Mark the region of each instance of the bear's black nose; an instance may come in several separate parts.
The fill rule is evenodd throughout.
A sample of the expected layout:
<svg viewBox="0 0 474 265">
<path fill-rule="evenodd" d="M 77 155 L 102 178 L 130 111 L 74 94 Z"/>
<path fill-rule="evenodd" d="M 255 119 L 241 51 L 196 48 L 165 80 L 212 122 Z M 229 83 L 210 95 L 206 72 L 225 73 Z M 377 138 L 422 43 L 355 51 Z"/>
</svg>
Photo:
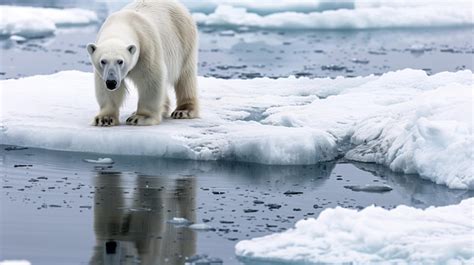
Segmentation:
<svg viewBox="0 0 474 265">
<path fill-rule="evenodd" d="M 105 245 L 106 249 L 106 254 L 112 255 L 110 254 L 116 254 L 117 250 L 117 243 L 114 241 L 109 241 L 108 243 L 107 241 Z"/>
<path fill-rule="evenodd" d="M 117 85 L 117 81 L 113 80 L 107 80 L 106 83 L 107 88 L 111 90 L 115 89 Z"/>
</svg>

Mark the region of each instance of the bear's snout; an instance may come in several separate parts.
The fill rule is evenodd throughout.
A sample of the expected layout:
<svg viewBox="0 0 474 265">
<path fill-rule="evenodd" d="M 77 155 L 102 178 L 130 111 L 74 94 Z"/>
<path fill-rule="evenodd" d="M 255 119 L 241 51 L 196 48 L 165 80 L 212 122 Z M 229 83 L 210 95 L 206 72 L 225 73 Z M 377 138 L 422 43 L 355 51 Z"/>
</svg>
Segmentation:
<svg viewBox="0 0 474 265">
<path fill-rule="evenodd" d="M 117 81 L 113 80 L 107 80 L 106 82 L 106 86 L 109 90 L 113 90 L 116 89 L 117 85 Z"/>
</svg>

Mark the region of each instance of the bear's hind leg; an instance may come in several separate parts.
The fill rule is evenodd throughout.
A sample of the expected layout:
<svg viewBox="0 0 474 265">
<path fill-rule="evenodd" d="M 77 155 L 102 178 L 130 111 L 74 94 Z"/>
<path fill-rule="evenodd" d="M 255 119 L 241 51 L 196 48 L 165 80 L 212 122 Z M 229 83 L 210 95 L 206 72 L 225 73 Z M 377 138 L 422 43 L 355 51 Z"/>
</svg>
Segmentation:
<svg viewBox="0 0 474 265">
<path fill-rule="evenodd" d="M 175 85 L 175 88 L 177 104 L 176 110 L 170 116 L 175 119 L 190 119 L 195 118 L 199 116 L 199 102 L 197 96 L 197 78 L 196 67 L 193 62 L 185 66 L 178 81 Z"/>
</svg>

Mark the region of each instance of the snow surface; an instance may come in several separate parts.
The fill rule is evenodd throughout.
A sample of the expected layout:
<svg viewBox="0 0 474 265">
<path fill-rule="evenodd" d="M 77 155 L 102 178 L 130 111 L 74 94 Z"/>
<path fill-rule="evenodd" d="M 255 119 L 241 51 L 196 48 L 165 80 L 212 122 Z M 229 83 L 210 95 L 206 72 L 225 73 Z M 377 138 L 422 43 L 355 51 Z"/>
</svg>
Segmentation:
<svg viewBox="0 0 474 265">
<path fill-rule="evenodd" d="M 66 9 L 44 8 L 30 7 L 10 6 L 0 5 L 0 36 L 8 36 L 15 35 L 27 38 L 43 37 L 54 34 L 58 26 L 74 26 L 87 25 L 93 23 L 98 22 L 98 18 L 94 11 L 79 9 Z"/>
<path fill-rule="evenodd" d="M 112 128 L 97 128 L 90 125 L 99 108 L 95 100 L 92 74 L 72 71 L 64 72 L 52 75 L 0 81 L 1 110 L 0 144 L 25 146 L 57 150 L 133 155 L 143 155 L 170 158 L 205 160 L 227 160 L 281 165 L 312 164 L 343 156 L 351 160 L 376 163 L 388 166 L 394 171 L 420 175 L 437 183 L 460 189 L 474 189 L 473 164 L 473 152 L 474 140 L 472 132 L 473 76 L 472 71 L 446 72 L 428 76 L 424 71 L 407 69 L 378 76 L 333 79 L 283 78 L 279 79 L 227 80 L 199 77 L 199 83 L 201 94 L 202 118 L 193 120 L 165 120 L 160 126 L 146 127 L 133 127 L 124 125 Z M 136 89 L 130 88 L 131 93 L 120 116 L 122 122 L 136 109 Z"/>
<path fill-rule="evenodd" d="M 247 9 L 249 5 L 245 4 L 218 5 L 214 12 L 209 14 L 195 12 L 194 17 L 198 24 L 229 27 L 250 27 L 276 29 L 362 29 L 395 28 L 434 27 L 463 26 L 473 25 L 473 18 L 474 10 L 471 3 L 467 1 L 439 2 L 433 2 L 422 4 L 403 2 L 396 1 L 392 3 L 384 1 L 377 1 L 373 3 L 362 1 L 357 1 L 354 9 L 341 9 L 307 13 L 299 12 L 282 12 L 265 15 L 251 12 Z M 263 8 L 266 6 L 258 3 L 258 6 Z M 226 3 L 235 1 L 222 1 Z M 307 0 L 306 4 L 310 4 Z"/>
<path fill-rule="evenodd" d="M 474 264 L 474 197 L 463 201 L 457 205 L 436 208 L 432 207 L 425 210 L 402 206 L 389 210 L 372 206 L 360 211 L 341 208 L 327 209 L 322 212 L 317 219 L 302 220 L 296 223 L 295 227 L 284 232 L 250 240 L 241 241 L 235 247 L 237 255 L 246 259 L 261 261 L 272 261 L 302 264 L 312 263 L 349 264 L 372 264 L 376 263 L 391 264 Z"/>
<path fill-rule="evenodd" d="M 186 219 L 187 218 L 174 217 L 173 219 L 168 221 L 168 223 L 178 225 L 188 225 L 192 223 L 192 222 Z"/>
</svg>

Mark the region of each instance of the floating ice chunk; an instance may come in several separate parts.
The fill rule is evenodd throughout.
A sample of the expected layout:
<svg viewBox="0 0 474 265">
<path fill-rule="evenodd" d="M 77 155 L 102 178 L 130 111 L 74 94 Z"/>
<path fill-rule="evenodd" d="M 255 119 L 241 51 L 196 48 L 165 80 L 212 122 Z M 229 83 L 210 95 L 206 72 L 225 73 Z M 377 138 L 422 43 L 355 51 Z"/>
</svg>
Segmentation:
<svg viewBox="0 0 474 265">
<path fill-rule="evenodd" d="M 353 191 L 360 192 L 370 192 L 379 193 L 388 192 L 392 190 L 393 188 L 387 185 L 365 185 L 363 186 L 356 185 L 352 186 L 344 186 L 344 188 L 349 189 Z"/>
<path fill-rule="evenodd" d="M 0 36 L 16 35 L 26 38 L 42 37 L 54 34 L 58 26 L 73 26 L 86 25 L 98 22 L 98 18 L 94 11 L 79 9 L 64 9 L 46 8 L 30 7 L 10 6 L 0 5 L 0 13 L 2 14 L 0 18 Z"/>
<path fill-rule="evenodd" d="M 189 226 L 190 229 L 197 230 L 205 231 L 212 230 L 213 228 L 213 227 L 209 225 L 204 223 L 199 223 L 201 224 L 193 224 Z"/>
<path fill-rule="evenodd" d="M 15 42 L 20 43 L 26 42 L 28 40 L 24 37 L 16 35 L 11 35 L 9 39 Z"/>
<path fill-rule="evenodd" d="M 6 260 L 4 261 L 0 261 L 0 265 L 30 265 L 32 264 L 28 261 L 24 260 Z"/>
<path fill-rule="evenodd" d="M 410 46 L 409 49 L 412 52 L 424 52 L 425 50 L 425 45 L 421 44 L 414 44 Z"/>
<path fill-rule="evenodd" d="M 229 37 L 235 36 L 235 31 L 231 30 L 227 30 L 219 32 L 219 35 L 222 36 L 231 36 Z"/>
<path fill-rule="evenodd" d="M 188 220 L 185 218 L 174 217 L 174 218 L 168 221 L 167 222 L 174 225 L 181 225 L 186 226 L 192 223 L 192 222 Z"/>
<path fill-rule="evenodd" d="M 110 158 L 98 158 L 97 160 L 89 159 L 84 159 L 84 161 L 88 163 L 99 164 L 114 164 L 114 161 Z"/>
<path fill-rule="evenodd" d="M 346 264 L 371 264 L 375 263 L 394 264 L 471 264 L 474 260 L 473 242 L 474 234 L 473 212 L 474 206 L 474 198 L 463 201 L 457 205 L 442 207 L 431 207 L 425 210 L 402 206 L 389 210 L 372 206 L 360 211 L 342 208 L 328 209 L 324 210 L 317 219 L 311 219 L 299 221 L 294 228 L 281 233 L 239 242 L 235 248 L 237 255 L 246 261 L 259 262 L 283 262 L 287 264 Z"/>
</svg>

